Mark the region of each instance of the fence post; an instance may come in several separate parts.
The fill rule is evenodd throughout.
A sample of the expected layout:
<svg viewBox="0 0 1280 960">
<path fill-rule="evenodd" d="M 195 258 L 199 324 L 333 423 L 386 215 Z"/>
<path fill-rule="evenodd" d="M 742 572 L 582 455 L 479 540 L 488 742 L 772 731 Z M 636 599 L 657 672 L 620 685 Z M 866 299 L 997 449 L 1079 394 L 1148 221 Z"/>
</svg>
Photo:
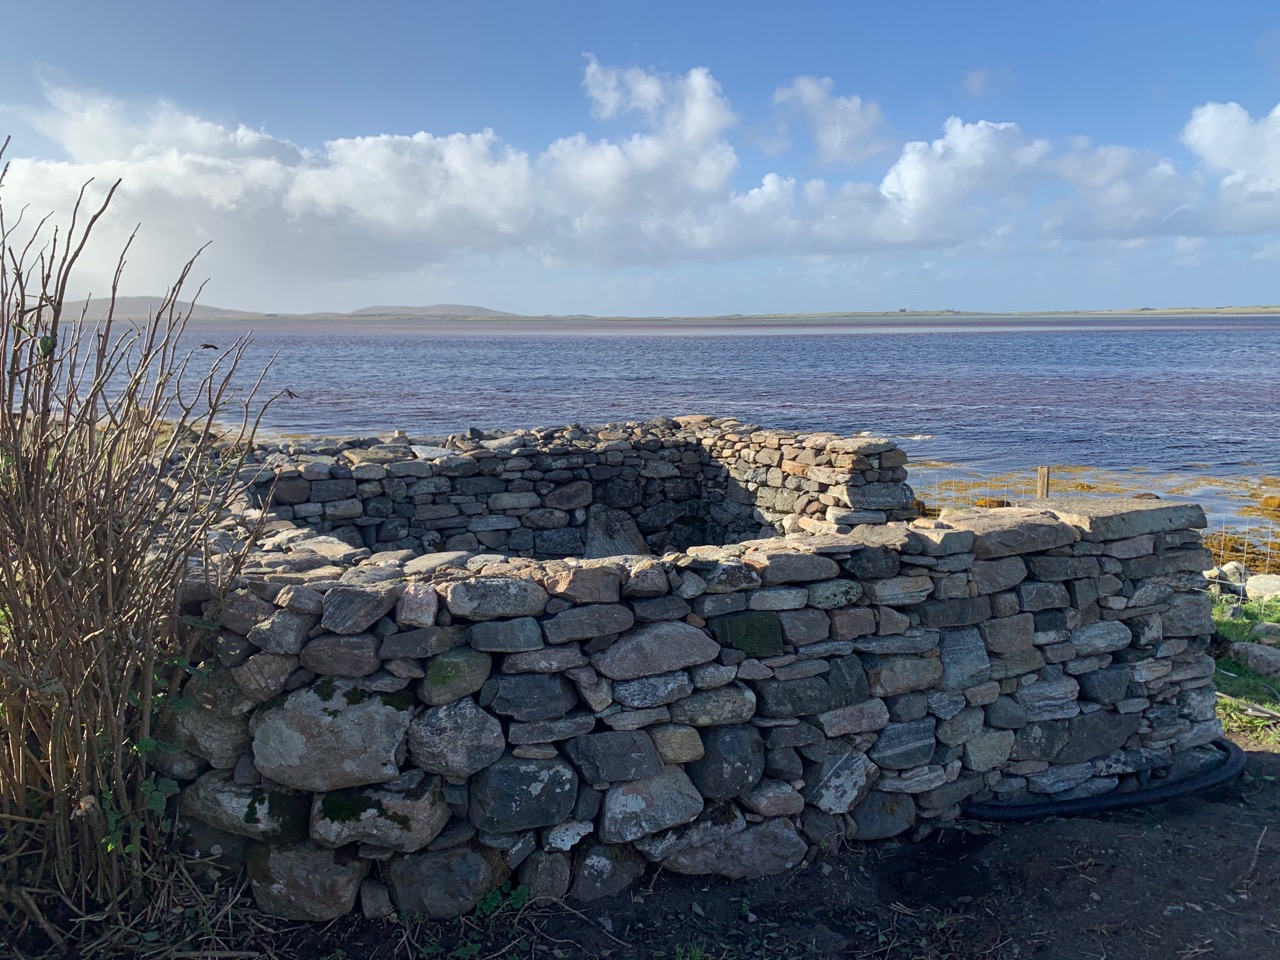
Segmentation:
<svg viewBox="0 0 1280 960">
<path fill-rule="evenodd" d="M 1045 499 L 1049 497 L 1050 485 L 1050 466 L 1041 466 L 1037 468 L 1037 490 L 1036 495 L 1037 499 Z"/>
</svg>

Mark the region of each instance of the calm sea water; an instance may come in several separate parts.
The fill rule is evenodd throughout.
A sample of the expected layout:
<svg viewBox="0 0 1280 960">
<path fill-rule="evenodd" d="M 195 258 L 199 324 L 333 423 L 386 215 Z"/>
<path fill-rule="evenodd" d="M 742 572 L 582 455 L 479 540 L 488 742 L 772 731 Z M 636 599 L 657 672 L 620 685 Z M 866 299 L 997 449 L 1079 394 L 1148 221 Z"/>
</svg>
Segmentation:
<svg viewBox="0 0 1280 960">
<path fill-rule="evenodd" d="M 531 327 L 498 323 L 475 326 L 374 321 L 367 324 L 285 321 L 257 324 L 247 366 L 256 368 L 276 353 L 266 386 L 291 389 L 300 399 L 280 399 L 264 421 L 271 430 L 310 434 L 385 434 L 398 427 L 414 435 L 441 435 L 466 429 L 588 424 L 695 412 L 734 417 L 771 427 L 897 437 L 914 459 L 933 458 L 995 470 L 1053 463 L 1225 475 L 1280 471 L 1280 317 L 1257 317 L 1098 320 L 1020 319 L 847 328 L 832 323 L 795 330 L 767 326 L 720 326 L 710 333 L 675 323 L 657 335 L 638 325 L 617 325 L 606 336 L 585 325 L 566 335 L 549 324 Z M 191 340 L 226 343 L 246 328 L 227 322 L 192 324 Z"/>
</svg>

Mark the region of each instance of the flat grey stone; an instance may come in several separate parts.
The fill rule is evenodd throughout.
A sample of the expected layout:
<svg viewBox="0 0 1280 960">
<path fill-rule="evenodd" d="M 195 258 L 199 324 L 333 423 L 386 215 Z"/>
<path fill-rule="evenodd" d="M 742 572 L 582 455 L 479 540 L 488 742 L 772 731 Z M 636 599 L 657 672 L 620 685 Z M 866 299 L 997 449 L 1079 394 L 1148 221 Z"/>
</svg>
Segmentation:
<svg viewBox="0 0 1280 960">
<path fill-rule="evenodd" d="M 377 586 L 355 587 L 342 586 L 333 588 L 325 593 L 323 613 L 320 624 L 323 628 L 337 634 L 358 634 L 372 626 L 395 606 L 403 590 L 403 584 L 386 584 Z"/>
<path fill-rule="evenodd" d="M 795 680 L 766 679 L 752 682 L 752 686 L 758 699 L 760 715 L 769 718 L 783 718 L 815 715 L 825 711 L 831 707 L 831 692 L 826 680 L 819 675 Z"/>
<path fill-rule="evenodd" d="M 424 777 L 419 771 L 417 784 L 407 789 L 391 789 L 387 787 L 360 787 L 313 795 L 311 806 L 310 835 L 319 846 L 337 848 L 352 843 L 366 843 L 402 853 L 411 853 L 426 847 L 440 832 L 452 816 L 445 802 L 438 777 Z"/>
<path fill-rule="evenodd" d="M 481 703 L 498 714 L 520 721 L 550 720 L 562 717 L 577 703 L 578 697 L 571 683 L 563 675 L 530 673 L 496 676 L 486 682 L 481 693 Z"/>
<path fill-rule="evenodd" d="M 306 643 L 311 630 L 318 622 L 317 617 L 287 609 L 281 609 L 257 624 L 246 634 L 246 639 L 264 652 L 279 655 L 298 655 Z"/>
<path fill-rule="evenodd" d="M 568 644 L 554 647 L 546 647 L 536 650 L 510 654 L 503 658 L 502 672 L 507 673 L 533 672 L 538 673 L 559 673 L 588 666 L 588 660 L 577 645 Z"/>
<path fill-rule="evenodd" d="M 381 664 L 378 654 L 379 642 L 372 633 L 358 633 L 349 635 L 324 634 L 313 639 L 303 648 L 299 657 L 300 665 L 317 674 L 325 676 L 356 678 L 366 676 L 378 670 Z"/>
<path fill-rule="evenodd" d="M 864 586 L 865 595 L 874 603 L 892 606 L 910 605 L 920 603 L 930 595 L 934 588 L 934 582 L 929 576 L 905 576 L 867 582 Z"/>
<path fill-rule="evenodd" d="M 597 637 L 620 633 L 631 628 L 635 622 L 634 614 L 628 607 L 617 604 L 595 604 L 569 609 L 541 623 L 548 643 L 557 644 L 575 640 L 587 640 Z"/>
<path fill-rule="evenodd" d="M 408 729 L 408 746 L 412 762 L 423 770 L 441 774 L 453 780 L 463 780 L 496 761 L 502 755 L 506 745 L 500 721 L 480 708 L 471 697 L 464 697 L 449 704 L 427 710 L 413 719 Z"/>
<path fill-rule="evenodd" d="M 1120 749 L 1138 729 L 1142 718 L 1140 714 L 1119 715 L 1106 711 L 1098 711 L 1068 720 L 1069 739 L 1054 758 L 1057 763 L 1078 763 L 1094 759 Z"/>
<path fill-rule="evenodd" d="M 945 745 L 952 746 L 961 745 L 974 736 L 983 727 L 985 720 L 985 713 L 981 707 L 966 707 L 953 717 L 938 724 L 936 730 L 936 734 L 938 741 Z"/>
<path fill-rule="evenodd" d="M 843 741 L 832 741 L 827 756 L 822 762 L 806 765 L 805 786 L 802 793 L 808 803 L 829 814 L 843 814 L 866 795 L 879 771 L 866 755 Z"/>
<path fill-rule="evenodd" d="M 545 591 L 531 580 L 505 576 L 480 576 L 446 584 L 443 590 L 445 602 L 450 613 L 470 620 L 477 621 L 541 615 L 545 609 L 548 597 Z"/>
<path fill-rule="evenodd" d="M 626 680 L 666 673 L 711 661 L 720 653 L 720 645 L 696 627 L 680 622 L 661 622 L 639 625 L 621 636 L 604 651 L 593 657 L 593 664 L 599 673 L 613 680 Z"/>
<path fill-rule="evenodd" d="M 522 759 L 507 754 L 472 777 L 469 790 L 470 818 L 478 830 L 499 833 L 510 833 L 554 825 L 570 817 L 577 797 L 578 777 L 573 768 L 563 759 L 546 760 Z"/>
<path fill-rule="evenodd" d="M 538 621 L 531 617 L 522 617 L 511 620 L 482 622 L 473 625 L 466 629 L 466 640 L 475 650 L 491 653 L 513 653 L 540 649 L 543 645 L 542 628 Z"/>
<path fill-rule="evenodd" d="M 406 693 L 388 695 L 365 693 L 349 680 L 332 680 L 325 678 L 309 687 L 290 693 L 279 707 L 258 712 L 252 720 L 254 761 L 260 773 L 283 785 L 297 789 L 322 792 L 390 780 L 397 776 L 404 753 L 404 741 L 412 715 L 412 698 Z"/>
<path fill-rule="evenodd" d="M 307 834 L 307 802 L 305 797 L 279 790 L 268 790 L 259 785 L 236 783 L 229 770 L 213 770 L 207 772 L 181 791 L 178 808 L 185 817 L 193 817 L 219 830 L 260 841 L 292 843 L 304 839 Z"/>
<path fill-rule="evenodd" d="M 670 719 L 677 723 L 682 723 L 698 727 L 742 723 L 751 719 L 756 711 L 757 699 L 754 693 L 742 684 L 736 683 L 711 690 L 698 691 L 670 706 Z"/>
<path fill-rule="evenodd" d="M 468 845 L 392 858 L 386 866 L 384 875 L 396 906 L 403 914 L 418 915 L 433 919 L 448 919 L 468 914 L 485 895 L 500 887 L 509 872 L 502 851 L 477 849 Z"/>
<path fill-rule="evenodd" d="M 1077 656 L 1089 656 L 1112 652 L 1125 648 L 1132 643 L 1133 637 L 1128 627 L 1121 621 L 1100 621 L 1075 629 L 1069 637 L 1074 646 Z"/>
<path fill-rule="evenodd" d="M 996 769 L 1006 763 L 1010 755 L 1017 735 L 1011 730 L 995 730 L 983 727 L 964 743 L 964 759 L 966 767 L 977 772 L 984 772 Z"/>
<path fill-rule="evenodd" d="M 710 804 L 696 820 L 637 840 L 634 845 L 650 862 L 657 862 L 675 853 L 709 844 L 745 830 L 747 825 L 741 810 L 732 801 Z"/>
<path fill-rule="evenodd" d="M 682 874 L 712 874 L 734 879 L 751 879 L 782 873 L 795 868 L 802 862 L 809 847 L 787 818 L 772 819 L 713 843 L 673 854 L 663 860 L 663 869 Z"/>
<path fill-rule="evenodd" d="M 1176 530 L 1205 528 L 1207 522 L 1203 509 L 1197 504 L 1172 503 L 1164 501 L 1109 497 L 1101 498 L 1055 497 L 1034 502 L 1034 506 L 1040 506 L 1053 512 L 1059 519 L 1080 529 L 1086 539 L 1092 541 L 1122 540 L 1142 535 Z"/>
<path fill-rule="evenodd" d="M 427 660 L 425 675 L 418 687 L 418 696 L 421 701 L 432 706 L 439 706 L 470 695 L 481 689 L 490 676 L 492 661 L 491 655 L 470 648 L 462 647 L 444 652 Z"/>
<path fill-rule="evenodd" d="M 879 738 L 867 755 L 879 767 L 893 769 L 907 769 L 929 762 L 937 745 L 935 737 L 935 720 L 932 717 L 907 723 L 890 723 L 880 731 Z"/>
<path fill-rule="evenodd" d="M 685 765 L 685 771 L 704 798 L 711 800 L 729 799 L 741 793 L 759 781 L 764 771 L 764 751 L 762 738 L 756 726 L 744 725 L 710 727 L 701 732 L 705 755 Z"/>
<path fill-rule="evenodd" d="M 612 786 L 605 794 L 600 816 L 600 838 L 607 843 L 623 843 L 640 839 L 693 821 L 704 809 L 703 797 L 680 767 L 672 765 L 649 777 Z"/>
<path fill-rule="evenodd" d="M 688 673 L 683 670 L 669 673 L 623 681 L 616 681 L 613 686 L 614 699 L 623 705 L 635 708 L 644 708 L 668 704 L 685 697 L 693 692 L 694 685 Z M 733 675 L 731 671 L 730 681 Z"/>
<path fill-rule="evenodd" d="M 867 655 L 861 658 L 866 671 L 870 695 L 878 697 L 892 696 L 919 690 L 927 690 L 935 686 L 942 679 L 943 667 L 940 659 L 909 656 L 889 656 Z"/>
<path fill-rule="evenodd" d="M 977 628 L 943 630 L 940 646 L 942 670 L 941 685 L 944 690 L 962 690 L 987 681 L 991 674 L 991 665 L 982 636 Z"/>
<path fill-rule="evenodd" d="M 514 745 L 547 744 L 575 738 L 591 732 L 595 726 L 596 719 L 592 713 L 578 713 L 557 719 L 541 720 L 524 723 L 511 722 L 508 729 L 508 741 Z"/>
<path fill-rule="evenodd" d="M 975 534 L 972 550 L 978 561 L 1043 551 L 1073 543 L 1079 537 L 1075 529 L 1052 514 L 1043 510 L 1015 508 L 1002 508 L 947 516 L 946 521 L 952 528 L 970 530 Z"/>
<path fill-rule="evenodd" d="M 289 846 L 258 845 L 251 849 L 248 862 L 250 886 L 259 909 L 269 916 L 311 922 L 327 922 L 350 912 L 355 906 L 360 887 L 369 870 L 369 861 L 317 847 L 308 842 Z"/>
<path fill-rule="evenodd" d="M 820 555 L 791 551 L 771 549 L 751 552 L 744 556 L 743 560 L 758 572 L 764 585 L 769 586 L 831 579 L 839 573 L 839 568 L 835 561 Z"/>
<path fill-rule="evenodd" d="M 564 752 L 578 768 L 586 782 L 592 784 L 623 782 L 641 779 L 657 774 L 661 768 L 661 762 L 650 735 L 643 731 L 612 731 L 580 736 L 564 745 Z"/>
<path fill-rule="evenodd" d="M 879 790 L 872 790 L 851 812 L 853 827 L 851 839 L 862 841 L 880 840 L 900 835 L 916 823 L 916 806 L 911 796 L 903 793 L 885 793 Z"/>
<path fill-rule="evenodd" d="M 573 884 L 568 895 L 576 900 L 591 901 L 620 894 L 644 874 L 645 862 L 630 846 L 601 844 L 597 843 L 589 846 L 576 857 Z"/>
<path fill-rule="evenodd" d="M 1029 720 L 1034 721 L 1058 719 L 1065 719 L 1076 716 L 1079 712 L 1079 705 L 1077 701 L 1079 686 L 1075 679 L 1068 677 L 1057 680 L 1036 682 L 1019 688 L 1014 695 L 1016 702 L 1025 709 Z"/>
<path fill-rule="evenodd" d="M 1010 556 L 992 560 L 976 560 L 970 569 L 970 582 L 976 587 L 978 594 L 983 595 L 996 593 L 1010 589 L 1023 581 L 1027 575 L 1027 568 L 1023 558 L 1016 556 Z"/>
</svg>

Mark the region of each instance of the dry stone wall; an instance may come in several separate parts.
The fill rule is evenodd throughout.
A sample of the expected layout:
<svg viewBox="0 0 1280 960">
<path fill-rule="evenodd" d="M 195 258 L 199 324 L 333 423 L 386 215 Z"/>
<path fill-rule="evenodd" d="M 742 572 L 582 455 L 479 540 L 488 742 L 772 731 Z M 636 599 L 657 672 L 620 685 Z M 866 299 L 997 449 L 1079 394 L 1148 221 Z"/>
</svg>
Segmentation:
<svg viewBox="0 0 1280 960">
<path fill-rule="evenodd" d="M 374 549 L 497 550 L 513 555 L 541 557 L 599 557 L 725 542 L 799 529 L 821 532 L 914 517 L 914 496 L 906 482 L 906 455 L 890 440 L 765 430 L 730 419 L 682 417 L 647 422 L 502 433 L 472 432 L 449 438 L 291 442 L 266 447 L 249 474 L 254 505 L 270 507 L 274 517 L 338 536 L 351 546 Z"/>
<path fill-rule="evenodd" d="M 750 878 L 793 869 L 816 847 L 837 838 L 869 842 L 956 817 L 965 798 L 1013 803 L 1074 798 L 1131 789 L 1194 764 L 1219 735 L 1207 646 L 1213 629 L 1201 571 L 1212 565 L 1197 533 L 1205 518 L 1198 507 L 1147 501 L 1046 501 L 1030 507 L 807 533 L 651 556 L 539 560 L 490 554 L 352 550 L 343 565 L 268 544 L 239 590 L 199 611 L 219 627 L 209 635 L 209 657 L 185 689 L 193 708 L 174 715 L 165 736 L 182 748 L 160 759 L 185 784 L 179 801 L 191 849 L 247 873 L 261 909 L 282 917 L 322 921 L 348 911 L 459 916 L 505 881 L 526 883 L 533 896 L 587 900 L 618 893 L 655 865 L 672 872 Z"/>
</svg>

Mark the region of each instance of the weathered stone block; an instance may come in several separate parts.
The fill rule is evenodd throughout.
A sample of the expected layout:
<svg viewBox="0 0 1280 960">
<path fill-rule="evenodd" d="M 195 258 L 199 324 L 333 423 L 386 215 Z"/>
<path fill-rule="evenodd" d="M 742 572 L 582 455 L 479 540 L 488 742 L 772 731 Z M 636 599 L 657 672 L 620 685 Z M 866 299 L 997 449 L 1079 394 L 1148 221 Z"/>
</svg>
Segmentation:
<svg viewBox="0 0 1280 960">
<path fill-rule="evenodd" d="M 484 896 L 501 885 L 508 875 L 509 868 L 501 851 L 477 849 L 468 845 L 392 858 L 385 868 L 385 876 L 394 902 L 401 913 L 437 919 L 454 918 L 470 912 Z"/>
<path fill-rule="evenodd" d="M 605 794 L 600 817 L 600 837 L 607 843 L 622 843 L 636 840 L 694 821 L 704 809 L 703 797 L 680 767 L 672 765 L 649 777 L 613 786 Z"/>
<path fill-rule="evenodd" d="M 933 658 L 927 659 L 910 656 L 889 656 L 867 655 L 861 658 L 866 671 L 870 695 L 877 697 L 891 696 L 918 690 L 926 690 L 938 683 L 943 677 L 942 660 Z"/>
<path fill-rule="evenodd" d="M 944 690 L 961 690 L 986 681 L 990 676 L 990 662 L 981 633 L 975 627 L 943 631 L 940 648 L 941 685 Z"/>
<path fill-rule="evenodd" d="M 979 623 L 991 618 L 991 605 L 989 597 L 984 595 L 979 597 L 932 601 L 921 604 L 919 608 L 920 623 L 925 626 L 937 628 L 963 626 Z"/>
<path fill-rule="evenodd" d="M 585 640 L 620 633 L 631 628 L 636 620 L 629 607 L 616 604 L 595 604 L 568 609 L 541 624 L 548 642 L 555 644 L 578 640 Z"/>
<path fill-rule="evenodd" d="M 534 581 L 505 576 L 481 576 L 445 584 L 443 594 L 450 614 L 476 621 L 541 615 L 545 609 L 548 597 L 545 591 Z"/>
<path fill-rule="evenodd" d="M 523 617 L 512 620 L 483 622 L 472 625 L 466 631 L 466 639 L 474 650 L 489 653 L 510 653 L 537 650 L 543 647 L 542 625 L 533 617 Z"/>
<path fill-rule="evenodd" d="M 670 672 L 714 660 L 721 646 L 700 630 L 688 624 L 677 622 L 660 622 L 640 625 L 624 634 L 604 651 L 592 658 L 597 672 L 613 680 L 624 680 Z"/>
<path fill-rule="evenodd" d="M 279 707 L 258 712 L 252 720 L 254 761 L 259 772 L 287 787 L 322 792 L 347 787 L 388 781 L 398 776 L 405 749 L 404 740 L 411 721 L 412 698 L 406 693 L 387 695 L 365 693 L 350 680 L 324 680 L 289 695 Z"/>
<path fill-rule="evenodd" d="M 577 703 L 577 695 L 571 683 L 562 675 L 529 673 L 491 677 L 483 686 L 480 703 L 498 714 L 520 721 L 548 720 L 562 717 Z"/>
<path fill-rule="evenodd" d="M 712 843 L 670 855 L 663 860 L 663 869 L 682 874 L 712 874 L 734 879 L 752 879 L 785 872 L 800 865 L 809 848 L 787 818 L 768 820 L 749 829 Z"/>
<path fill-rule="evenodd" d="M 1184 504 L 1142 499 L 1053 497 L 1036 503 L 1052 511 L 1059 519 L 1078 528 L 1088 541 L 1103 541 L 1120 540 L 1172 530 L 1205 528 L 1207 522 L 1202 508 L 1195 504 Z"/>
<path fill-rule="evenodd" d="M 428 659 L 424 677 L 418 688 L 418 698 L 431 706 L 438 706 L 452 702 L 480 690 L 488 679 L 491 671 L 492 657 L 488 654 L 468 648 L 457 648 Z"/>
<path fill-rule="evenodd" d="M 1033 509 L 1003 508 L 946 517 L 946 522 L 955 529 L 971 530 L 975 535 L 972 550 L 978 561 L 1047 550 L 1074 542 L 1079 536 L 1072 527 L 1056 518 L 1053 514 Z"/>
<path fill-rule="evenodd" d="M 937 743 L 935 736 L 935 720 L 931 717 L 908 723 L 891 723 L 881 730 L 879 738 L 867 755 L 879 767 L 897 770 L 906 769 L 926 763 L 932 756 Z"/>
<path fill-rule="evenodd" d="M 578 777 L 571 765 L 562 759 L 546 760 L 523 759 L 507 755 L 482 770 L 471 779 L 469 793 L 469 817 L 478 830 L 499 833 L 510 833 L 553 825 L 569 818 L 577 798 Z"/>
<path fill-rule="evenodd" d="M 483 710 L 468 696 L 446 705 L 427 710 L 413 719 L 408 729 L 408 747 L 412 763 L 428 772 L 439 773 L 452 780 L 460 781 L 495 762 L 503 753 L 506 743 L 499 720 Z"/>
<path fill-rule="evenodd" d="M 256 846 L 250 852 L 248 864 L 250 884 L 257 906 L 266 914 L 284 919 L 314 922 L 327 922 L 348 913 L 354 908 L 361 884 L 368 872 L 370 862 L 333 850 L 321 849 L 310 843 L 288 846 Z"/>
<path fill-rule="evenodd" d="M 865 796 L 880 770 L 865 754 L 843 741 L 833 741 L 825 759 L 821 762 L 806 766 L 803 794 L 808 803 L 829 814 L 844 814 Z"/>
</svg>

